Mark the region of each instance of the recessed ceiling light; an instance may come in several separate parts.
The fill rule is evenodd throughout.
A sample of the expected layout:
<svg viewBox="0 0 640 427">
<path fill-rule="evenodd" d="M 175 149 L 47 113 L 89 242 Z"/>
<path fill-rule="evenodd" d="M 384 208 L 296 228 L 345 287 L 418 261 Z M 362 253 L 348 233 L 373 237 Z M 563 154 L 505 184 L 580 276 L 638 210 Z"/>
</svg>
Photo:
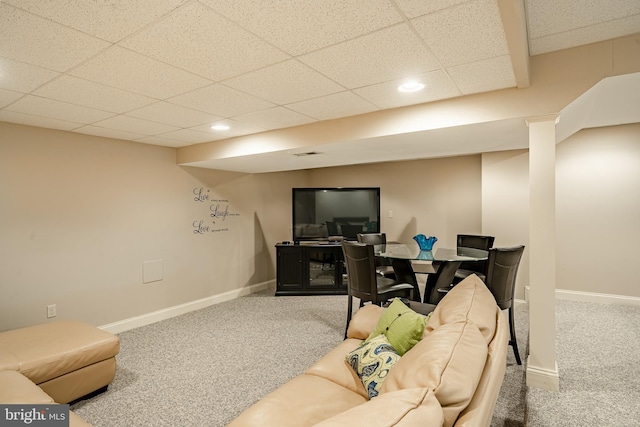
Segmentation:
<svg viewBox="0 0 640 427">
<path fill-rule="evenodd" d="M 231 128 L 227 125 L 223 124 L 215 124 L 217 125 L 212 125 L 211 128 L 213 130 L 228 130 Z"/>
<path fill-rule="evenodd" d="M 398 90 L 402 92 L 415 92 L 423 89 L 425 86 L 423 83 L 415 81 L 411 81 L 401 84 L 398 88 Z"/>
</svg>

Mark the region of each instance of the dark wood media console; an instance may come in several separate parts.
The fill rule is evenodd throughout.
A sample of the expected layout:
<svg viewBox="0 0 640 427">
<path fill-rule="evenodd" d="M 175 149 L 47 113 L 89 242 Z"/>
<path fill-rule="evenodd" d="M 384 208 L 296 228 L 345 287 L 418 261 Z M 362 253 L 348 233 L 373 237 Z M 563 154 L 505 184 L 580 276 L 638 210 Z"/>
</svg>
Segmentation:
<svg viewBox="0 0 640 427">
<path fill-rule="evenodd" d="M 343 283 L 344 263 L 342 248 L 339 243 L 306 243 L 297 244 L 276 244 L 277 261 L 276 296 L 311 295 L 347 295 L 346 283 Z"/>
</svg>

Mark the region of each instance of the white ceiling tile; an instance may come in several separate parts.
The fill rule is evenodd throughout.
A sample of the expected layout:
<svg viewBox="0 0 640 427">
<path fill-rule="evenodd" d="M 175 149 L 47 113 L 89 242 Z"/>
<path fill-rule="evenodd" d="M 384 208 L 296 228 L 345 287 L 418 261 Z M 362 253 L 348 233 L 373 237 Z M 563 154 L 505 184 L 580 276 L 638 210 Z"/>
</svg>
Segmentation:
<svg viewBox="0 0 640 427">
<path fill-rule="evenodd" d="M 70 103 L 112 112 L 117 113 L 123 113 L 157 101 L 153 98 L 104 85 L 68 75 L 64 75 L 34 91 L 33 94 L 44 97 L 59 100 Z"/>
<path fill-rule="evenodd" d="M 2 0 L 5 2 L 32 13 L 74 28 L 103 39 L 115 42 L 145 26 L 189 0 L 170 0 L 100 1 L 101 2 L 87 0 L 75 1 L 12 0 Z"/>
<path fill-rule="evenodd" d="M 408 18 L 413 18 L 430 13 L 432 13 L 467 1 L 469 0 L 440 0 L 436 1 L 414 0 L 395 0 L 397 5 Z"/>
<path fill-rule="evenodd" d="M 528 22 L 528 31 L 531 38 L 535 38 L 581 29 L 598 24 L 615 23 L 616 20 L 640 14 L 640 1 L 634 0 L 608 0 L 604 1 L 566 0 L 559 1 L 555 0 L 530 0 L 526 2 Z"/>
<path fill-rule="evenodd" d="M 126 49 L 115 46 L 73 70 L 70 74 L 110 86 L 160 99 L 178 95 L 212 83 L 211 81 Z"/>
<path fill-rule="evenodd" d="M 423 43 L 406 24 L 401 24 L 352 40 L 334 46 L 302 56 L 298 59 L 311 67 L 348 88 L 361 87 L 395 79 L 420 74 L 440 67 L 433 55 L 425 48 Z"/>
<path fill-rule="evenodd" d="M 142 135 L 155 135 L 172 131 L 178 129 L 177 127 L 132 117 L 122 115 L 118 115 L 99 122 L 93 123 L 96 126 L 115 129 L 135 133 Z"/>
<path fill-rule="evenodd" d="M 110 138 L 126 140 L 131 140 L 143 137 L 144 135 L 132 132 L 115 129 L 106 128 L 92 125 L 88 125 L 74 130 L 75 132 Z"/>
<path fill-rule="evenodd" d="M 285 105 L 288 108 L 319 120 L 326 120 L 362 114 L 378 110 L 376 106 L 350 91 L 346 91 L 296 103 Z"/>
<path fill-rule="evenodd" d="M 517 86 L 510 57 L 506 55 L 500 57 L 472 63 L 460 65 L 448 68 L 447 71 L 456 84 L 465 95 L 470 94 L 503 89 Z"/>
<path fill-rule="evenodd" d="M 317 72 L 295 60 L 289 60 L 244 75 L 236 78 L 225 81 L 225 84 L 244 92 L 278 104 L 286 104 L 342 91 L 344 88 Z"/>
<path fill-rule="evenodd" d="M 29 92 L 61 74 L 57 72 L 53 71 L 29 64 L 11 60 L 12 59 L 0 57 L 0 87 L 25 93 Z"/>
<path fill-rule="evenodd" d="M 247 94 L 221 84 L 215 84 L 176 97 L 170 98 L 169 102 L 217 115 L 223 117 L 230 117 L 273 107 L 275 104 Z"/>
<path fill-rule="evenodd" d="M 415 19 L 411 22 L 444 67 L 491 58 L 508 54 L 508 48 L 505 34 L 496 0 L 475 0 Z"/>
<path fill-rule="evenodd" d="M 165 102 L 158 102 L 137 110 L 131 111 L 125 115 L 145 119 L 156 122 L 163 123 L 179 127 L 186 128 L 204 124 L 208 124 L 220 120 L 221 117 L 187 108 L 177 105 Z"/>
<path fill-rule="evenodd" d="M 65 130 L 69 131 L 74 130 L 83 125 L 80 123 L 73 122 L 55 119 L 47 117 L 38 116 L 5 110 L 0 110 L 0 121 L 22 124 L 32 126 L 53 129 Z"/>
<path fill-rule="evenodd" d="M 601 23 L 556 34 L 552 34 L 530 39 L 530 50 L 532 55 L 540 54 L 569 48 L 633 34 L 640 32 L 640 14 L 629 17 Z"/>
<path fill-rule="evenodd" d="M 314 122 L 315 120 L 311 118 L 282 107 L 276 107 L 271 109 L 254 112 L 233 118 L 242 123 L 246 123 L 252 125 L 256 125 L 268 130 L 290 127 Z"/>
<path fill-rule="evenodd" d="M 0 88 L 0 108 L 4 107 L 8 105 L 17 100 L 25 94 L 22 93 L 13 91 Z"/>
<path fill-rule="evenodd" d="M 403 79 L 357 89 L 354 92 L 381 108 L 384 109 L 429 102 L 461 95 L 460 91 L 455 86 L 445 72 L 441 70 L 435 71 L 416 76 L 415 80 L 425 84 L 425 88 L 420 91 L 407 93 L 398 91 L 398 86 L 403 83 Z"/>
<path fill-rule="evenodd" d="M 347 40 L 399 22 L 403 19 L 388 0 L 358 0 L 354 1 L 334 0 L 310 1 L 306 0 L 287 1 L 275 0 L 258 1 L 254 0 L 232 0 L 228 1 L 210 0 L 201 0 L 202 2 L 292 55 L 297 55 Z"/>
<path fill-rule="evenodd" d="M 191 144 L 188 142 L 178 141 L 173 139 L 156 136 L 151 136 L 147 137 L 142 137 L 134 140 L 134 141 L 142 143 L 162 146 L 171 147 L 180 147 L 185 146 Z"/>
<path fill-rule="evenodd" d="M 185 145 L 201 143 L 213 141 L 225 138 L 212 133 L 203 132 L 191 129 L 180 129 L 174 131 L 168 132 L 157 136 L 161 138 L 165 138 L 173 140 L 181 141 Z"/>
<path fill-rule="evenodd" d="M 32 115 L 52 118 L 76 123 L 89 124 L 113 116 L 113 113 L 49 99 L 28 95 L 5 108 L 8 110 Z"/>
<path fill-rule="evenodd" d="M 285 60 L 288 56 L 249 32 L 241 28 L 199 3 L 194 2 L 167 17 L 121 43 L 123 46 L 165 62 L 217 81 L 244 73 L 274 63 Z"/>
<path fill-rule="evenodd" d="M 262 132 L 267 129 L 239 122 L 231 119 L 224 119 L 205 125 L 192 127 L 193 130 L 211 133 L 223 138 L 228 138 Z M 229 130 L 217 130 L 211 129 L 211 125 L 215 124 L 220 124 L 229 126 Z"/>
<path fill-rule="evenodd" d="M 58 71 L 65 71 L 89 58 L 108 47 L 110 43 L 15 8 L 0 1 L 0 56 Z"/>
</svg>

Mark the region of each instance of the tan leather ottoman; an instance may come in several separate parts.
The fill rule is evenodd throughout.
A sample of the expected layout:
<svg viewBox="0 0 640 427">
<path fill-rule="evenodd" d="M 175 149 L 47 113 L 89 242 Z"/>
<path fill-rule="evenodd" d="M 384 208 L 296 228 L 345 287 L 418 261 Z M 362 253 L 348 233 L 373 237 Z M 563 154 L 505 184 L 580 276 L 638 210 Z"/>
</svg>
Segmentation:
<svg viewBox="0 0 640 427">
<path fill-rule="evenodd" d="M 119 351 L 119 340 L 117 336 L 82 322 L 74 321 L 59 321 L 0 333 L 0 371 L 7 370 L 18 371 L 37 385 L 58 403 L 67 403 L 107 386 L 114 379 L 116 363 L 115 357 Z"/>
</svg>

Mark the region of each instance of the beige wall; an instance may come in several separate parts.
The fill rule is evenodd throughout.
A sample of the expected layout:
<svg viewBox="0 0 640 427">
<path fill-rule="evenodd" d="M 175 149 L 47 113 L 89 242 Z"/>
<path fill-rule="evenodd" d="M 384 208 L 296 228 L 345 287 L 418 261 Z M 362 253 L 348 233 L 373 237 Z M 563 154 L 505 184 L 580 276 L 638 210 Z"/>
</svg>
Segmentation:
<svg viewBox="0 0 640 427">
<path fill-rule="evenodd" d="M 640 239 L 640 124 L 627 125 L 583 130 L 557 145 L 556 158 L 556 285 L 561 297 L 605 301 L 601 294 L 616 295 L 615 302 L 636 304 L 640 294 L 640 282 L 632 267 L 638 254 L 637 243 Z M 522 151 L 482 154 L 483 233 L 496 235 L 496 246 L 526 243 L 528 239 L 528 151 Z M 516 297 L 524 299 L 524 287 L 528 285 L 528 258 L 526 250 L 518 278 Z M 585 296 L 581 293 L 596 294 Z"/>
<path fill-rule="evenodd" d="M 583 130 L 557 146 L 557 183 L 557 288 L 566 290 L 640 297 L 640 283 L 635 266 L 638 262 L 640 235 L 640 124 Z"/>
<path fill-rule="evenodd" d="M 455 247 L 457 233 L 477 233 L 481 231 L 481 166 L 480 155 L 430 160 L 421 160 L 318 169 L 309 171 L 309 183 L 313 186 L 372 186 L 381 188 L 381 230 L 387 234 L 387 239 L 408 242 L 418 233 L 435 236 L 439 239 L 436 247 Z M 389 211 L 393 212 L 393 217 L 389 218 Z"/>
<path fill-rule="evenodd" d="M 258 176 L 176 166 L 174 149 L 4 123 L 0 123 L 0 306 L 0 330 L 45 322 L 47 304 L 57 304 L 58 318 L 79 318 L 96 325 L 103 325 L 267 281 L 275 277 L 272 247 L 275 241 L 285 239 L 290 222 L 290 182 L 304 173 L 280 173 Z M 240 216 L 229 216 L 210 227 L 229 230 L 194 235 L 193 221 L 209 221 L 209 201 L 195 202 L 193 190 L 201 186 L 211 199 L 228 200 L 229 212 Z M 142 283 L 142 262 L 162 259 L 163 280 L 150 283 Z"/>
<path fill-rule="evenodd" d="M 391 240 L 409 241 L 417 232 L 437 236 L 441 246 L 454 246 L 456 233 L 484 233 L 496 235 L 496 246 L 528 243 L 528 156 L 526 150 L 431 160 L 421 160 L 255 175 L 176 166 L 174 149 L 16 125 L 0 122 L 0 331 L 46 321 L 46 305 L 57 304 L 58 318 L 78 318 L 100 326 L 275 279 L 275 242 L 290 239 L 291 187 L 318 186 L 381 186 L 382 229 Z M 640 124 L 584 130 L 558 145 L 557 166 L 558 289 L 639 297 L 640 291 L 633 269 L 640 232 Z M 226 231 L 194 235 L 193 220 L 208 220 L 208 202 L 194 202 L 194 187 L 209 190 L 210 199 L 228 200 L 230 212 L 238 214 L 219 222 Z M 142 262 L 163 259 L 163 281 L 142 284 Z M 526 260 L 520 270 L 518 297 L 522 299 L 528 276 Z"/>
</svg>

